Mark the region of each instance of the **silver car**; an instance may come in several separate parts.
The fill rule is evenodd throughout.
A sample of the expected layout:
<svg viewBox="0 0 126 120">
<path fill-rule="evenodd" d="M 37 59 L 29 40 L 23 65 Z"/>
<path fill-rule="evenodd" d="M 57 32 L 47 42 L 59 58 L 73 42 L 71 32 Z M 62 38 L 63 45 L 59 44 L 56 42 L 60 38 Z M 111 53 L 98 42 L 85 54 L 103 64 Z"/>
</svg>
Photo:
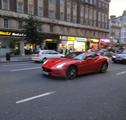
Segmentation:
<svg viewBox="0 0 126 120">
<path fill-rule="evenodd" d="M 32 54 L 32 61 L 39 62 L 43 62 L 48 59 L 51 58 L 59 58 L 64 56 L 65 55 L 61 54 L 58 52 L 54 50 L 37 50 L 33 53 L 35 54 Z"/>
</svg>

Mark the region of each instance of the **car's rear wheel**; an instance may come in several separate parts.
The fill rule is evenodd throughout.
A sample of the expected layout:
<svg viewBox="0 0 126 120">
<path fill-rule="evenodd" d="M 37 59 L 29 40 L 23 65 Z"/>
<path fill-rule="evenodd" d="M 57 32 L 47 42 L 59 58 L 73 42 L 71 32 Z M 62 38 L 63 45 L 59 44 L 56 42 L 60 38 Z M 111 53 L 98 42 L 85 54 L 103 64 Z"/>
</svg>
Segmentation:
<svg viewBox="0 0 126 120">
<path fill-rule="evenodd" d="M 74 66 L 70 66 L 67 71 L 66 74 L 67 79 L 73 79 L 77 77 L 77 68 Z"/>
<path fill-rule="evenodd" d="M 107 62 L 103 62 L 100 70 L 101 73 L 105 73 L 107 71 L 108 67 L 108 63 Z"/>
<path fill-rule="evenodd" d="M 43 58 L 42 63 L 44 63 L 47 59 L 48 58 Z"/>
</svg>

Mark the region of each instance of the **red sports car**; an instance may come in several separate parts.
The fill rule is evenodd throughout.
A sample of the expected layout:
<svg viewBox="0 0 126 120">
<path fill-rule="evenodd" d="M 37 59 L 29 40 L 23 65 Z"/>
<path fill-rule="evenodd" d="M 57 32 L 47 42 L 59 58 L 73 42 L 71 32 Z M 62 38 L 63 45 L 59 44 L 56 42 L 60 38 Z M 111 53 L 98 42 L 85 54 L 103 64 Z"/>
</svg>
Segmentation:
<svg viewBox="0 0 126 120">
<path fill-rule="evenodd" d="M 57 77 L 66 77 L 68 79 L 73 79 L 77 77 L 79 75 L 95 72 L 100 72 L 105 73 L 108 68 L 108 58 L 104 56 L 101 56 L 96 53 L 90 53 L 78 52 L 74 52 L 67 55 L 63 58 L 59 58 L 49 59 L 45 61 L 42 65 L 42 72 L 43 74 Z"/>
</svg>

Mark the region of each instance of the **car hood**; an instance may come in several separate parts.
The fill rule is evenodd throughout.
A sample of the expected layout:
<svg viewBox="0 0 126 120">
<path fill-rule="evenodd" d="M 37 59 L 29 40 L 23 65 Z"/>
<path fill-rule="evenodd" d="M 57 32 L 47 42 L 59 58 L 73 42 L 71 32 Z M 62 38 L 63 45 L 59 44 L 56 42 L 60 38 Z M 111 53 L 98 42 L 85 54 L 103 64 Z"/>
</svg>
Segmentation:
<svg viewBox="0 0 126 120">
<path fill-rule="evenodd" d="M 56 66 L 57 64 L 66 63 L 66 64 L 73 63 L 76 61 L 78 61 L 73 59 L 67 58 L 55 58 L 53 59 L 48 59 L 46 63 L 42 64 L 42 67 L 45 67 L 50 68 Z"/>
</svg>

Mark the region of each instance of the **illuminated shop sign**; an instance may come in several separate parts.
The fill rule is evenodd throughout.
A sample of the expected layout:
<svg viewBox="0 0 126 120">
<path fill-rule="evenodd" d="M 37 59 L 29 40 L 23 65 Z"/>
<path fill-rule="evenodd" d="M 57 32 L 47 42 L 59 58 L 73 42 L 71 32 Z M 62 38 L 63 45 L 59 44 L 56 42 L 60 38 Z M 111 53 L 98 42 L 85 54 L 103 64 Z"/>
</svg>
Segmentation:
<svg viewBox="0 0 126 120">
<path fill-rule="evenodd" d="M 68 41 L 75 41 L 75 37 L 72 37 L 68 36 Z"/>
<path fill-rule="evenodd" d="M 11 32 L 8 32 L 0 31 L 0 35 L 4 35 L 8 36 L 11 35 Z"/>
<path fill-rule="evenodd" d="M 19 36 L 20 37 L 25 35 L 20 33 L 8 32 L 0 31 L 0 35 L 7 36 L 12 36 L 10 35 L 15 36 Z"/>
<path fill-rule="evenodd" d="M 84 42 L 88 40 L 85 38 L 76 37 L 76 40 L 79 42 Z"/>
<path fill-rule="evenodd" d="M 60 36 L 60 40 L 65 41 L 67 41 L 67 36 Z"/>
<path fill-rule="evenodd" d="M 93 42 L 98 43 L 99 41 L 99 39 L 89 39 Z"/>
<path fill-rule="evenodd" d="M 12 36 L 24 36 L 24 34 L 16 33 L 12 33 Z"/>
<path fill-rule="evenodd" d="M 46 39 L 46 42 L 50 42 L 57 43 L 57 40 L 55 39 Z"/>
<path fill-rule="evenodd" d="M 110 39 L 100 39 L 101 42 L 110 43 Z"/>
</svg>

